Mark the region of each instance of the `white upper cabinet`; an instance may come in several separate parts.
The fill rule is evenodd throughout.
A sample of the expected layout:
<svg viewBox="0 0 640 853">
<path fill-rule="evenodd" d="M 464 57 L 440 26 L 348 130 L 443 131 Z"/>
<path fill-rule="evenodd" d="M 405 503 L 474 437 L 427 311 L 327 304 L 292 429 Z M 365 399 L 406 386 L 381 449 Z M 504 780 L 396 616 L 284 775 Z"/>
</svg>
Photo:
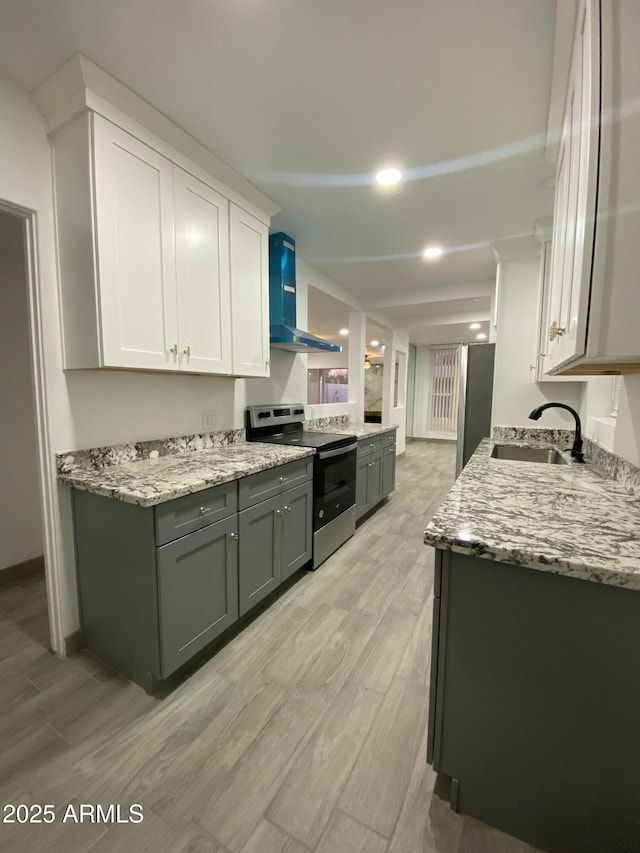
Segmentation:
<svg viewBox="0 0 640 853">
<path fill-rule="evenodd" d="M 100 312 L 101 360 L 105 366 L 125 368 L 166 369 L 177 365 L 177 353 L 171 351 L 178 339 L 173 214 L 173 168 L 170 162 L 130 135 L 99 116 L 95 116 L 93 143 L 94 158 L 95 222 L 98 288 Z"/>
<path fill-rule="evenodd" d="M 230 238 L 234 375 L 262 377 L 268 376 L 270 364 L 269 351 L 268 232 L 269 227 L 231 202 L 230 209 Z"/>
<path fill-rule="evenodd" d="M 640 370 L 640 341 L 637 319 L 640 314 L 640 288 L 637 284 L 637 244 L 640 231 L 640 171 L 637 167 L 637 154 L 640 149 L 640 120 L 637 110 L 629 108 L 640 96 L 640 64 L 637 46 L 640 42 L 640 4 L 635 0 L 580 0 L 577 17 L 563 125 L 558 154 L 556 192 L 546 334 L 543 359 L 544 375 L 586 375 L 603 372 Z"/>
<path fill-rule="evenodd" d="M 174 167 L 174 191 L 176 270 L 178 297 L 179 360 L 182 367 L 193 372 L 227 374 L 232 374 L 231 337 L 228 201 L 221 195 L 181 169 Z"/>
<path fill-rule="evenodd" d="M 224 375 L 269 376 L 268 257 L 268 224 L 232 205 L 225 196 L 134 135 L 100 115 L 84 111 L 53 133 L 55 188 L 60 266 L 60 291 L 63 320 L 65 368 L 110 368 L 155 370 Z"/>
</svg>

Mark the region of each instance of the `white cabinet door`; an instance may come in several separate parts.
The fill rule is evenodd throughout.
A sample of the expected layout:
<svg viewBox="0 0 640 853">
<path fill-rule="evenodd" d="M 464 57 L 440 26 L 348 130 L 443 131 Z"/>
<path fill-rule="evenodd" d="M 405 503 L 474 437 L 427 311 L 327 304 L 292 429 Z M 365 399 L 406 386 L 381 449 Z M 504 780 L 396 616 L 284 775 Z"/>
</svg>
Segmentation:
<svg viewBox="0 0 640 853">
<path fill-rule="evenodd" d="M 150 369 L 176 369 L 178 339 L 174 247 L 172 165 L 168 160 L 104 118 L 95 115 L 93 121 L 95 218 L 101 336 L 102 366 Z"/>
<path fill-rule="evenodd" d="M 558 161 L 553 259 L 551 282 L 550 339 L 546 369 L 554 369 L 585 354 L 592 275 L 599 159 L 600 98 L 600 60 L 599 3 L 595 0 L 586 0 L 580 6 L 572 58 L 563 129 Z"/>
<path fill-rule="evenodd" d="M 228 222 L 228 200 L 205 184 L 176 166 L 174 172 L 175 237 L 179 332 L 179 356 L 181 370 L 202 373 L 228 374 L 232 372 Z"/>
<path fill-rule="evenodd" d="M 265 377 L 269 375 L 269 305 L 268 282 L 268 226 L 234 204 L 230 202 L 230 242 L 231 306 L 233 349 L 233 375 Z"/>
</svg>

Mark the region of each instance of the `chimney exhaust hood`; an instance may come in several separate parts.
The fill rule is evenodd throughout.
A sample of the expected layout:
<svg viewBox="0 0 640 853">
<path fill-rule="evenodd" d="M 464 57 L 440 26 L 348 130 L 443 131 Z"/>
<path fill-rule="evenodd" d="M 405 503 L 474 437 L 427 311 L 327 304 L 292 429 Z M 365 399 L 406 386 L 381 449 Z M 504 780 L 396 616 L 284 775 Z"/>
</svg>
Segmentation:
<svg viewBox="0 0 640 853">
<path fill-rule="evenodd" d="M 295 241 L 282 231 L 269 236 L 269 296 L 270 318 L 270 347 L 296 352 L 341 352 L 343 347 L 328 342 L 309 333 L 296 328 L 296 286 L 295 263 Z"/>
</svg>

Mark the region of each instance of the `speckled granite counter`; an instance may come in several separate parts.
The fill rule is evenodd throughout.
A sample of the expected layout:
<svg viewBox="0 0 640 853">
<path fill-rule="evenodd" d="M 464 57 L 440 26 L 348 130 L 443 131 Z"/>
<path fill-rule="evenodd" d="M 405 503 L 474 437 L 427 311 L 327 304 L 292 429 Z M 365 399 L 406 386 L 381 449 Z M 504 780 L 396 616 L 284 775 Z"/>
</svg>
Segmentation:
<svg viewBox="0 0 640 853">
<path fill-rule="evenodd" d="M 307 427 L 315 432 L 322 432 L 353 435 L 359 438 L 366 438 L 392 431 L 398 430 L 396 425 L 387 425 L 367 423 L 348 423 L 348 424 L 312 426 Z"/>
<path fill-rule="evenodd" d="M 495 441 L 484 439 L 426 529 L 424 539 L 426 544 L 484 558 L 640 591 L 640 501 L 624 486 L 597 471 L 592 464 L 551 465 L 494 459 L 490 455 Z"/>
<path fill-rule="evenodd" d="M 86 491 L 146 507 L 154 505 L 299 459 L 311 455 L 312 449 L 255 443 L 238 442 L 189 452 L 145 458 L 104 467 L 90 467 L 86 465 L 64 465 L 64 460 L 74 457 L 60 455 L 63 463 L 59 465 L 58 482 Z"/>
</svg>

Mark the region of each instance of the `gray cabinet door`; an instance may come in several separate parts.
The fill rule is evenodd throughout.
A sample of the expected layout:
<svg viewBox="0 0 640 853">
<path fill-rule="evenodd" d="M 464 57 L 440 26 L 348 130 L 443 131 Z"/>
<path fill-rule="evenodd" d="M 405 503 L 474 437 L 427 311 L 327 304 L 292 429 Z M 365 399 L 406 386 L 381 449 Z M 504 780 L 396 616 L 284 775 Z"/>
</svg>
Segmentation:
<svg viewBox="0 0 640 853">
<path fill-rule="evenodd" d="M 282 497 L 280 495 L 239 512 L 239 612 L 242 616 L 280 584 L 282 577 Z"/>
<path fill-rule="evenodd" d="M 368 510 L 367 499 L 368 469 L 368 464 L 370 460 L 367 456 L 357 461 L 356 480 L 356 515 L 357 519 L 361 518 Z"/>
<path fill-rule="evenodd" d="M 396 461 L 395 446 L 388 446 L 383 449 L 382 466 L 382 494 L 383 498 L 388 496 L 395 489 L 395 463 Z"/>
<path fill-rule="evenodd" d="M 282 581 L 287 578 L 311 559 L 312 555 L 312 516 L 313 490 L 312 483 L 306 483 L 295 488 L 287 490 L 283 495 L 283 502 L 282 573 Z"/>
<path fill-rule="evenodd" d="M 163 678 L 168 676 L 232 624 L 238 617 L 238 556 L 236 542 L 230 534 L 238 529 L 235 515 L 156 549 L 157 559 L 161 672 Z"/>
<path fill-rule="evenodd" d="M 368 463 L 367 476 L 367 508 L 370 509 L 382 500 L 383 494 L 382 467 L 382 455 L 381 451 L 377 451 L 367 458 Z"/>
</svg>

